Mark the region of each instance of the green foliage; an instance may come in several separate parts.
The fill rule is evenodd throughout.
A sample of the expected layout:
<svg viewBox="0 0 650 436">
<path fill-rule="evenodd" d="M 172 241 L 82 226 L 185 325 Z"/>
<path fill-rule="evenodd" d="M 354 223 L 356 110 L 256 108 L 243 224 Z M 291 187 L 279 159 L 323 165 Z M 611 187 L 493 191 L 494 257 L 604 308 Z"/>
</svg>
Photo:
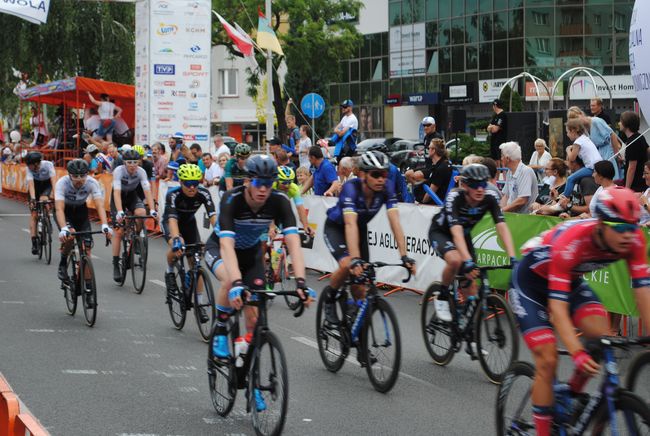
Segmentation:
<svg viewBox="0 0 650 436">
<path fill-rule="evenodd" d="M 461 132 L 458 136 L 460 147 L 456 156 L 454 145 L 449 147 L 450 156 L 448 157 L 456 164 L 460 164 L 465 157 L 471 154 L 473 154 L 484 157 L 488 157 L 490 149 L 489 143 L 475 140 L 473 136 Z"/>
<path fill-rule="evenodd" d="M 134 83 L 134 46 L 135 8 L 134 4 L 101 2 L 82 2 L 75 0 L 57 0 L 50 3 L 48 23 L 40 26 L 7 14 L 0 14 L 0 26 L 3 30 L 3 36 L 0 40 L 0 80 L 3 85 L 0 89 L 0 112 L 7 114 L 16 112 L 19 102 L 12 91 L 19 79 L 13 76 L 11 67 L 29 74 L 30 85 L 77 75 L 125 83 Z"/>
<path fill-rule="evenodd" d="M 500 96 L 500 98 L 503 103 L 503 107 L 505 111 L 512 112 L 521 112 L 523 109 L 523 100 L 520 94 L 516 90 L 512 90 L 512 89 L 508 84 L 503 90 Z M 510 96 L 512 93 L 512 108 L 509 107 L 510 103 Z"/>
</svg>

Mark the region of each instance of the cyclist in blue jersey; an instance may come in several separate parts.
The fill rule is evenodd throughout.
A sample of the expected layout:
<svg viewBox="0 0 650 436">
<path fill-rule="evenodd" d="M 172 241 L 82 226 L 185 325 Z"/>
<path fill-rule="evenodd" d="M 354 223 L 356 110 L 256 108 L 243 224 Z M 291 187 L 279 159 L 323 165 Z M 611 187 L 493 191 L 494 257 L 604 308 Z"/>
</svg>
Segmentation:
<svg viewBox="0 0 650 436">
<path fill-rule="evenodd" d="M 360 158 L 359 165 L 360 173 L 358 178 L 348 181 L 343 185 L 337 204 L 328 210 L 324 230 L 325 243 L 333 257 L 337 260 L 339 267 L 330 277 L 330 285 L 323 290 L 330 295 L 325 306 L 326 320 L 334 325 L 339 322 L 334 299 L 338 288 L 343 285 L 349 274 L 357 276 L 363 272 L 363 263 L 369 261 L 367 234 L 367 224 L 379 211 L 385 205 L 390 226 L 396 241 L 402 262 L 415 275 L 415 261 L 407 256 L 404 235 L 400 222 L 396 196 L 392 187 L 387 184 L 388 172 L 390 164 L 389 159 L 385 154 L 378 151 L 367 151 Z M 352 291 L 357 300 L 365 297 L 365 289 L 357 288 Z"/>
</svg>

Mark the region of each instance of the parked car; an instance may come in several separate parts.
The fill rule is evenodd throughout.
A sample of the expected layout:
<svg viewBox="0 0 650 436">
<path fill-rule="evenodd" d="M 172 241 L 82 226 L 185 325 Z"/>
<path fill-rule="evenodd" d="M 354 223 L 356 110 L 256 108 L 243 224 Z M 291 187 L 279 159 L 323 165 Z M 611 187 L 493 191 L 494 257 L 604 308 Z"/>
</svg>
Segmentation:
<svg viewBox="0 0 650 436">
<path fill-rule="evenodd" d="M 424 153 L 424 146 L 423 142 L 415 140 L 403 139 L 396 141 L 387 147 L 388 151 L 387 153 L 392 163 L 398 167 L 403 173 L 409 166 L 410 160 L 419 158 L 417 157 L 421 155 L 423 160 Z"/>
<path fill-rule="evenodd" d="M 377 144 L 383 144 L 390 149 L 393 144 L 402 138 L 370 138 L 362 141 L 357 144 L 356 154 L 359 155 L 365 152 L 370 147 Z"/>
</svg>

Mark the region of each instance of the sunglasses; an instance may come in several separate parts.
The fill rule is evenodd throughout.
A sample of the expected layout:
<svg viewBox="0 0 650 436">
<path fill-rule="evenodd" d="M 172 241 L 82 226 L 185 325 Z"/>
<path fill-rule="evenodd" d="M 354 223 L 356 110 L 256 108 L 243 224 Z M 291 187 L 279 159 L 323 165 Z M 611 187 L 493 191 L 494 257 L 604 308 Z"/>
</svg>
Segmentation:
<svg viewBox="0 0 650 436">
<path fill-rule="evenodd" d="M 464 181 L 465 185 L 472 189 L 486 188 L 487 186 L 487 182 L 485 181 L 468 180 Z"/>
<path fill-rule="evenodd" d="M 626 223 L 620 223 L 603 221 L 603 223 L 613 230 L 618 233 L 635 232 L 639 227 L 640 226 L 636 224 Z"/>
<path fill-rule="evenodd" d="M 284 186 L 288 186 L 291 185 L 292 181 L 279 181 L 280 184 Z"/>
<path fill-rule="evenodd" d="M 423 127 L 428 127 L 432 126 L 432 124 L 423 124 Z"/>
<path fill-rule="evenodd" d="M 137 165 L 139 164 L 139 160 L 128 160 L 124 162 L 128 165 Z"/>
<path fill-rule="evenodd" d="M 87 177 L 87 174 L 83 174 L 85 175 L 70 175 L 70 177 L 71 179 L 76 181 L 83 180 Z"/>
<path fill-rule="evenodd" d="M 245 160 L 250 156 L 248 155 L 237 155 L 236 158 L 240 160 Z"/>
<path fill-rule="evenodd" d="M 382 178 L 386 179 L 388 176 L 388 171 L 374 170 L 369 172 L 368 171 L 369 176 L 375 179 Z"/>
<path fill-rule="evenodd" d="M 268 188 L 272 187 L 274 181 L 273 179 L 263 178 L 253 178 L 255 179 L 251 179 L 251 185 L 256 188 L 260 188 L 264 187 Z"/>
<path fill-rule="evenodd" d="M 195 180 L 187 180 L 189 181 L 184 181 L 182 182 L 183 186 L 187 187 L 188 188 L 196 188 L 199 186 L 200 182 L 201 181 Z"/>
</svg>

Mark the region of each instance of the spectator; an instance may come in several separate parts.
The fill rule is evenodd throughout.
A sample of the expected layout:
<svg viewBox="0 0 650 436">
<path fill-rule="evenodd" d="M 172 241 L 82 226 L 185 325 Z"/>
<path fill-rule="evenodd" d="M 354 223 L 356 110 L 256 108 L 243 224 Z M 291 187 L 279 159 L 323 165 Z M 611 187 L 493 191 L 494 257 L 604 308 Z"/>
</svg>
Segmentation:
<svg viewBox="0 0 650 436">
<path fill-rule="evenodd" d="M 626 141 L 628 145 L 625 150 L 624 178 L 625 182 L 625 187 L 629 188 L 636 192 L 643 192 L 646 187 L 645 181 L 643 175 L 645 162 L 647 161 L 648 145 L 644 137 L 639 134 L 640 120 L 639 115 L 634 112 L 628 111 L 621 113 L 620 123 L 621 131 L 626 137 Z"/>
<path fill-rule="evenodd" d="M 273 156 L 278 151 L 282 149 L 282 143 L 280 139 L 274 137 L 266 141 L 266 145 L 268 149 L 268 154 Z"/>
<path fill-rule="evenodd" d="M 345 183 L 349 180 L 356 178 L 356 177 L 353 173 L 355 167 L 355 163 L 354 158 L 347 156 L 341 159 L 337 167 L 337 174 L 338 178 L 324 194 L 326 196 L 338 196 L 344 183 Z"/>
<path fill-rule="evenodd" d="M 599 97 L 595 97 L 590 100 L 590 110 L 592 117 L 597 117 L 603 119 L 607 125 L 611 125 L 611 120 L 609 116 L 604 112 L 602 99 Z"/>
<path fill-rule="evenodd" d="M 593 175 L 594 181 L 598 186 L 598 188 L 591 199 L 589 210 L 587 213 L 580 215 L 580 218 L 589 218 L 595 215 L 595 207 L 596 201 L 595 201 L 603 190 L 615 185 L 614 180 L 615 169 L 613 164 L 609 161 L 604 160 L 596 163 L 594 167 L 594 171 Z"/>
<path fill-rule="evenodd" d="M 564 190 L 568 171 L 568 167 L 564 160 L 557 158 L 551 158 L 544 168 L 545 176 L 543 180 L 543 184 L 536 200 L 532 207 L 532 209 L 536 211 L 542 207 L 556 201 Z"/>
<path fill-rule="evenodd" d="M 224 171 L 217 163 L 213 161 L 212 155 L 209 153 L 204 153 L 202 157 L 202 161 L 204 165 L 205 169 L 204 174 L 204 185 L 207 187 L 212 186 L 218 184 L 224 172 Z"/>
<path fill-rule="evenodd" d="M 301 194 L 305 194 L 312 186 L 315 195 L 324 195 L 326 191 L 330 189 L 332 184 L 338 179 L 337 173 L 335 168 L 328 160 L 324 159 L 320 146 L 312 146 L 309 151 L 309 159 L 313 170 L 312 174 L 302 187 Z"/>
<path fill-rule="evenodd" d="M 214 156 L 219 156 L 223 153 L 227 153 L 230 155 L 232 151 L 224 142 L 223 136 L 221 134 L 217 134 L 214 138 L 214 142 L 215 152 Z"/>
<path fill-rule="evenodd" d="M 462 159 L 462 166 L 466 166 L 472 164 L 482 164 L 482 162 L 484 158 L 480 156 L 473 154 L 471 154 Z"/>
<path fill-rule="evenodd" d="M 231 156 L 229 152 L 223 152 L 218 155 L 217 156 L 217 162 L 220 167 L 225 170 L 226 163 L 227 163 Z"/>
<path fill-rule="evenodd" d="M 159 181 L 166 178 L 166 176 L 168 161 L 166 154 L 165 146 L 160 142 L 156 142 L 153 146 L 152 151 L 152 155 L 153 159 L 155 176 L 157 181 Z"/>
<path fill-rule="evenodd" d="M 503 104 L 500 99 L 495 99 L 492 104 L 492 108 L 495 114 L 487 128 L 487 132 L 491 134 L 490 139 L 491 148 L 490 149 L 491 158 L 495 160 L 498 168 L 505 166 L 500 160 L 501 156 L 500 145 L 506 142 L 507 138 L 507 121 L 506 114 L 503 109 Z"/>
<path fill-rule="evenodd" d="M 89 144 L 84 151 L 85 155 L 84 156 L 84 160 L 87 160 L 91 174 L 101 174 L 104 170 L 104 168 L 102 160 L 99 156 L 100 153 L 98 147 L 94 144 Z M 86 155 L 90 157 L 90 160 L 87 159 Z"/>
<path fill-rule="evenodd" d="M 101 121 L 96 108 L 92 107 L 84 112 L 84 118 L 83 122 L 85 131 L 92 137 L 100 138 L 98 134 L 97 136 L 97 131 L 100 129 Z"/>
<path fill-rule="evenodd" d="M 300 130 L 296 124 L 296 120 L 295 116 L 291 112 L 291 105 L 293 104 L 293 100 L 289 97 L 285 110 L 285 120 L 287 127 L 288 132 L 286 144 L 293 150 L 296 151 L 296 148 L 300 141 Z M 292 157 L 290 154 L 290 158 Z"/>
<path fill-rule="evenodd" d="M 38 107 L 32 106 L 31 110 L 32 114 L 30 119 L 30 123 L 32 130 L 33 140 L 29 147 L 39 147 L 43 146 L 48 135 L 48 131 L 45 122 L 43 114 L 38 111 Z"/>
<path fill-rule="evenodd" d="M 204 164 L 202 160 L 202 155 L 203 155 L 201 146 L 197 143 L 192 143 L 189 149 L 189 153 L 186 157 L 188 163 L 194 164 L 198 165 L 202 172 L 205 173 L 205 168 Z"/>
<path fill-rule="evenodd" d="M 534 143 L 535 151 L 532 155 L 528 166 L 534 170 L 537 175 L 538 181 L 542 181 L 543 176 L 545 167 L 552 157 L 550 153 L 546 150 L 547 146 L 545 140 L 541 138 L 537 138 Z"/>
<path fill-rule="evenodd" d="M 490 174 L 490 180 L 488 181 L 488 185 L 485 189 L 495 193 L 498 200 L 500 201 L 503 195 L 501 191 L 498 187 L 496 179 L 498 169 L 495 160 L 489 157 L 483 157 L 481 161 L 477 163 L 482 164 L 487 167 Z"/>
<path fill-rule="evenodd" d="M 503 212 L 527 213 L 531 212 L 531 207 L 538 195 L 537 179 L 534 170 L 522 163 L 521 156 L 521 147 L 515 142 L 507 142 L 500 145 L 501 155 L 501 163 L 510 170 L 506 176 L 506 183 L 504 189 L 504 195 L 502 199 L 502 208 Z"/>
<path fill-rule="evenodd" d="M 436 138 L 440 139 L 444 139 L 441 134 L 436 131 L 436 123 L 434 117 L 428 116 L 423 118 L 421 122 L 425 134 L 423 142 L 424 142 L 425 148 L 428 148 L 432 139 Z"/>
<path fill-rule="evenodd" d="M 647 188 L 640 197 L 639 201 L 642 207 L 642 214 L 640 222 L 642 225 L 649 226 L 650 224 L 650 161 L 647 161 L 644 166 L 643 176 L 646 184 Z"/>
<path fill-rule="evenodd" d="M 411 171 L 407 171 L 406 176 L 407 181 L 413 185 L 413 194 L 415 202 L 427 204 L 433 201 L 425 191 L 423 184 L 426 183 L 437 196 L 443 201 L 447 193 L 452 173 L 451 165 L 447 157 L 447 151 L 443 140 L 439 138 L 433 138 L 430 142 L 428 149 L 428 156 L 425 160 L 425 166 L 423 170 Z"/>
<path fill-rule="evenodd" d="M 293 162 L 291 162 L 289 155 L 285 150 L 281 149 L 275 151 L 271 156 L 275 159 L 278 166 L 287 166 L 289 167 L 295 171 L 295 166 L 294 168 Z"/>
<path fill-rule="evenodd" d="M 304 167 L 299 167 L 296 171 L 296 175 L 297 183 L 301 189 L 301 193 L 302 192 L 302 188 L 308 180 L 310 176 L 310 173 L 308 168 Z M 303 193 L 309 195 L 313 194 L 313 190 L 310 189 L 306 192 Z"/>
<path fill-rule="evenodd" d="M 94 104 L 98 106 L 98 113 L 101 121 L 97 134 L 101 139 L 105 137 L 108 142 L 112 142 L 112 134 L 115 127 L 115 118 L 121 117 L 122 109 L 111 102 L 107 94 L 101 94 L 98 102 L 89 91 L 87 94 L 90 101 Z"/>
<path fill-rule="evenodd" d="M 342 115 L 343 115 L 339 123 L 334 130 L 335 135 L 341 140 L 352 129 L 352 133 L 345 142 L 345 143 L 338 147 L 335 156 L 339 162 L 344 156 L 353 156 L 356 148 L 356 132 L 358 129 L 358 120 L 353 111 L 353 101 L 349 99 L 345 99 L 340 106 Z"/>
<path fill-rule="evenodd" d="M 180 155 L 183 142 L 184 135 L 180 132 L 176 132 L 169 138 L 170 156 L 169 161 L 176 161 Z"/>
<path fill-rule="evenodd" d="M 567 180 L 564 191 L 560 200 L 564 208 L 568 203 L 568 198 L 572 195 L 573 187 L 581 178 L 592 174 L 595 163 L 603 159 L 597 149 L 595 145 L 585 133 L 585 126 L 580 118 L 570 117 L 566 123 L 566 133 L 568 137 L 573 143 L 571 147 L 566 149 L 571 151 L 571 155 L 567 155 L 567 161 L 571 162 L 578 156 L 584 164 L 578 171 L 572 173 Z"/>
<path fill-rule="evenodd" d="M 309 163 L 308 152 L 312 145 L 310 137 L 311 131 L 310 127 L 307 125 L 302 125 L 300 128 L 300 139 L 298 145 L 299 162 L 299 166 L 309 168 Z"/>
<path fill-rule="evenodd" d="M 129 127 L 123 118 L 117 116 L 117 110 L 114 120 L 115 124 L 113 133 L 114 139 L 113 137 L 114 142 L 118 144 L 122 144 L 130 142 L 134 138 L 131 138 L 131 131 Z"/>
</svg>

